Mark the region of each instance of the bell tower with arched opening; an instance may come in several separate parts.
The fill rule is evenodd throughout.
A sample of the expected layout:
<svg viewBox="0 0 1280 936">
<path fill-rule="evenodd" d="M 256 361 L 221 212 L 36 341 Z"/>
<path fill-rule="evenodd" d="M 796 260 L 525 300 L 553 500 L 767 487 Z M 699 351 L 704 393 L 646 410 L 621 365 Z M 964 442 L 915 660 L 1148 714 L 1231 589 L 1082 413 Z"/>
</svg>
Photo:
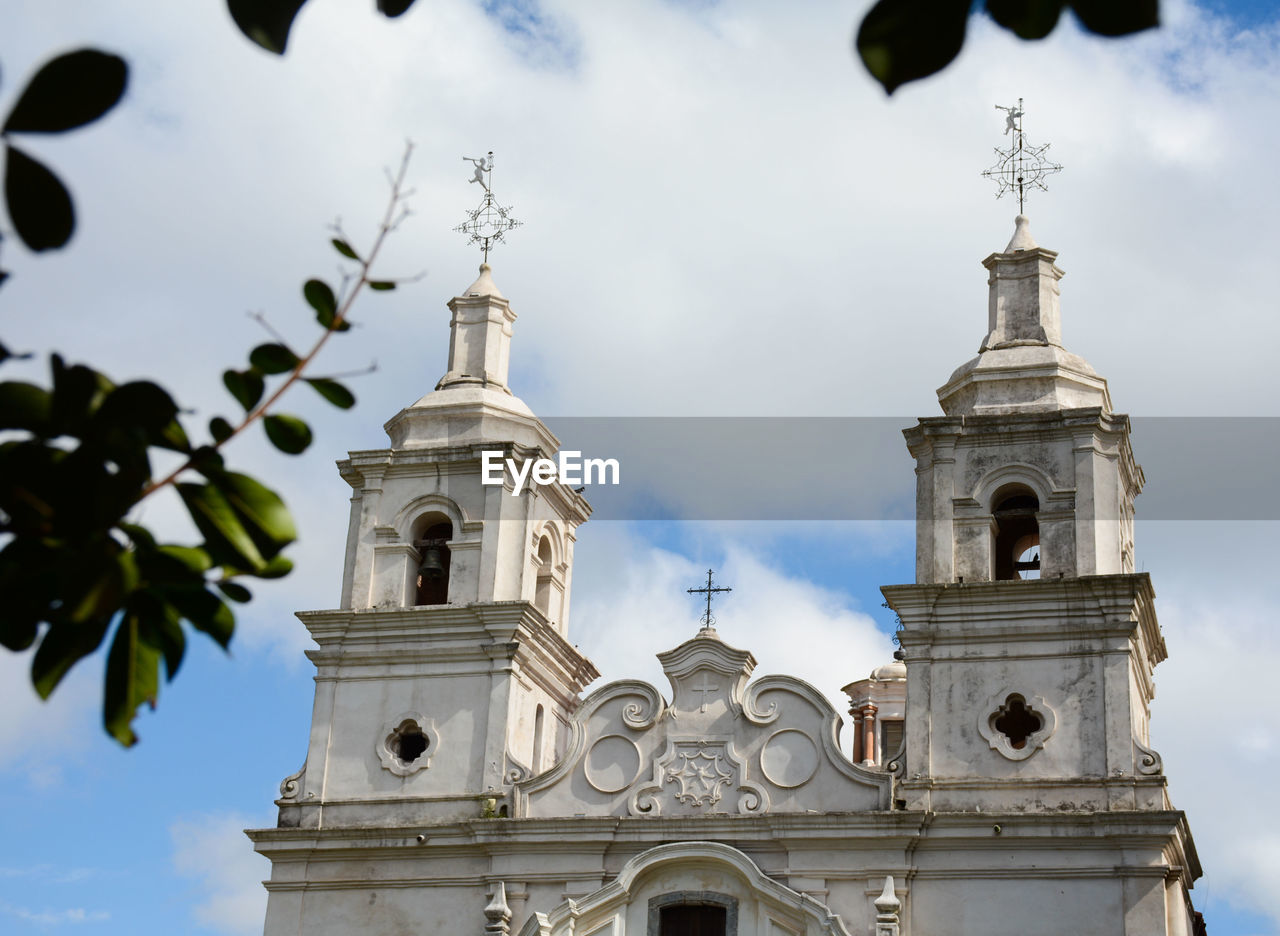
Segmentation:
<svg viewBox="0 0 1280 936">
<path fill-rule="evenodd" d="M 1000 847 L 1015 855 L 1022 845 L 1004 834 L 1082 839 L 1117 834 L 1146 837 L 1149 851 L 1105 857 L 1121 880 L 1126 932 L 1164 932 L 1165 921 L 1185 918 L 1186 892 L 1200 872 L 1185 820 L 1170 804 L 1160 757 L 1150 747 L 1148 728 L 1154 669 L 1167 656 L 1148 575 L 1134 572 L 1133 507 L 1145 479 L 1131 452 L 1129 417 L 1113 412 L 1106 381 L 1061 343 L 1058 254 L 1037 245 L 1021 215 L 1009 246 L 982 261 L 989 274 L 988 330 L 976 356 L 957 370 L 937 393 L 945 416 L 923 418 L 904 433 L 917 469 L 917 582 L 882 589 L 901 622 L 899 634 L 906 670 L 905 741 L 895 795 L 900 806 L 941 817 L 983 815 L 986 836 L 1005 835 Z"/>
<path fill-rule="evenodd" d="M 584 498 L 562 483 L 528 484 L 517 494 L 509 470 L 498 484 L 484 462 L 554 458 L 560 443 L 506 384 L 514 314 L 484 264 L 476 281 L 447 304 L 451 313 L 448 369 L 433 391 L 399 412 L 386 425 L 390 447 L 352 453 L 337 466 L 353 491 L 339 608 L 299 614 L 319 647 L 307 654 L 317 668 L 315 706 L 306 763 L 281 786 L 280 826 L 318 829 L 401 824 L 409 814 L 425 821 L 505 813 L 511 785 L 563 752 L 580 692 L 599 673 L 566 639 L 575 531 L 591 512 Z M 284 895 L 268 911 L 287 917 L 295 912 Z"/>
</svg>

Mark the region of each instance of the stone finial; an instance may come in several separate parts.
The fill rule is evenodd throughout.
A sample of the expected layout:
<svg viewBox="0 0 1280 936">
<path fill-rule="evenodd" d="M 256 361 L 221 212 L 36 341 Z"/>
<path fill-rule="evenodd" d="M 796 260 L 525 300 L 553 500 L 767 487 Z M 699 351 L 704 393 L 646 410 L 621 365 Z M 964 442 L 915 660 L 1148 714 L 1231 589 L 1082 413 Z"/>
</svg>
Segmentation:
<svg viewBox="0 0 1280 936">
<path fill-rule="evenodd" d="M 487 922 L 484 929 L 485 936 L 507 936 L 512 915 L 506 900 L 505 883 L 499 880 L 494 886 L 492 898 L 483 911 Z"/>
<path fill-rule="evenodd" d="M 895 893 L 893 877 L 889 874 L 885 879 L 885 884 L 882 893 L 873 901 L 877 911 L 876 922 L 876 936 L 899 936 L 899 911 L 902 905 Z"/>
<path fill-rule="evenodd" d="M 473 385 L 493 389 L 509 394 L 507 383 L 512 325 L 516 317 L 507 300 L 493 281 L 489 264 L 485 263 L 479 266 L 479 276 L 463 293 L 448 302 L 451 313 L 448 369 L 436 389 Z"/>
<path fill-rule="evenodd" d="M 982 262 L 989 272 L 989 332 L 980 350 L 1029 345 L 1061 345 L 1061 335 L 1058 282 L 1064 273 L 1054 263 L 1058 253 L 1038 247 L 1031 235 L 1027 216 L 1019 215 L 1015 222 L 1015 232 L 1004 251 L 990 256 Z"/>
<path fill-rule="evenodd" d="M 1019 214 L 1015 219 L 1015 232 L 1004 252 L 1009 253 L 1021 250 L 1032 249 L 1038 247 L 1029 230 L 1029 220 L 1027 216 Z"/>
<path fill-rule="evenodd" d="M 491 266 L 487 263 L 482 263 L 479 268 L 479 277 L 461 294 L 466 297 L 491 296 L 502 299 L 506 299 L 494 282 L 491 275 Z"/>
</svg>

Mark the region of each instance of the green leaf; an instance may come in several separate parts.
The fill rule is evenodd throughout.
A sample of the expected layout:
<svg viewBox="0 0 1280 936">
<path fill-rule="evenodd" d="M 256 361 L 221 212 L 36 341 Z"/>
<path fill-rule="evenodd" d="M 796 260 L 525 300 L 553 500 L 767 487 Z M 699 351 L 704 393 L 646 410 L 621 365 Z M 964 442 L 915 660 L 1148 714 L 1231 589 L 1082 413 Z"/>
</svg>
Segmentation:
<svg viewBox="0 0 1280 936">
<path fill-rule="evenodd" d="M 335 249 L 343 256 L 353 260 L 359 261 L 360 257 L 356 252 L 345 240 L 339 238 L 335 238 L 330 241 Z"/>
<path fill-rule="evenodd" d="M 277 374 L 291 371 L 300 363 L 300 359 L 289 349 L 281 343 L 268 343 L 256 347 L 250 352 L 249 359 L 251 365 L 266 374 Z"/>
<path fill-rule="evenodd" d="M 377 0 L 377 10 L 389 18 L 398 17 L 408 10 L 415 0 Z"/>
<path fill-rule="evenodd" d="M 159 647 L 165 663 L 166 681 L 171 681 L 179 670 L 185 654 L 186 640 L 178 616 L 167 608 L 163 608 L 150 618 L 150 642 Z"/>
<path fill-rule="evenodd" d="M 240 371 L 228 370 L 223 373 L 223 382 L 228 390 L 247 412 L 252 410 L 261 399 L 264 391 L 264 383 L 260 374 L 256 373 L 252 370 Z"/>
<path fill-rule="evenodd" d="M 240 603 L 246 603 L 252 600 L 252 594 L 248 588 L 235 582 L 227 580 L 222 580 L 215 583 L 227 598 Z"/>
<path fill-rule="evenodd" d="M 267 564 L 254 539 L 246 529 L 239 515 L 221 489 L 213 484 L 185 482 L 175 485 L 194 523 L 205 538 L 207 547 L 216 562 L 254 570 Z"/>
<path fill-rule="evenodd" d="M 337 300 L 331 288 L 321 280 L 311 279 L 306 282 L 303 287 L 304 297 L 316 312 L 317 321 L 326 329 L 345 331 L 351 326 L 344 321 L 336 325 L 337 311 Z"/>
<path fill-rule="evenodd" d="M 276 556 L 262 569 L 258 570 L 254 573 L 258 578 L 265 579 L 274 579 L 281 578 L 289 574 L 293 568 L 293 562 L 286 557 L 282 556 Z"/>
<path fill-rule="evenodd" d="M 128 72 L 127 62 L 118 56 L 92 49 L 83 49 L 61 55 L 45 63 L 26 86 L 3 126 L 3 132 L 57 133 L 87 124 L 101 117 L 119 101 L 126 87 Z"/>
<path fill-rule="evenodd" d="M 987 0 L 986 8 L 995 21 L 1006 28 L 1011 30 L 1022 39 L 1033 40 L 1044 38 L 1054 29 L 1058 21 L 1064 0 Z"/>
<path fill-rule="evenodd" d="M 117 442 L 121 436 L 132 436 L 142 445 L 159 445 L 185 452 L 191 449 L 184 432 L 176 420 L 178 407 L 164 389 L 148 381 L 136 381 L 121 385 L 107 394 L 91 418 L 90 431 L 95 438 Z"/>
<path fill-rule="evenodd" d="M 216 442 L 220 444 L 225 441 L 233 435 L 234 430 L 230 423 L 223 417 L 215 417 L 210 420 L 209 427 L 210 433 Z"/>
<path fill-rule="evenodd" d="M 268 560 L 275 558 L 283 548 L 296 539 L 296 528 L 287 508 L 279 495 L 253 478 L 242 474 L 227 472 L 219 477 L 217 481 L 226 497 L 264 557 Z"/>
<path fill-rule="evenodd" d="M 378 291 L 390 291 L 396 289 L 396 283 L 393 281 L 368 281 L 367 284 L 371 290 Z"/>
<path fill-rule="evenodd" d="M 348 409 L 354 406 L 356 402 L 356 398 L 345 386 L 330 378 L 304 378 L 319 394 L 332 404 L 341 409 Z"/>
<path fill-rule="evenodd" d="M 236 25 L 244 35 L 268 51 L 283 55 L 287 44 L 290 29 L 294 19 L 306 0 L 227 0 L 228 9 Z"/>
<path fill-rule="evenodd" d="M 140 525 L 121 522 L 116 527 L 128 536 L 136 548 L 140 550 L 154 550 L 157 546 L 154 536 L 148 529 Z"/>
<path fill-rule="evenodd" d="M 106 730 L 124 746 L 131 746 L 138 740 L 130 725 L 139 707 L 145 702 L 154 708 L 159 689 L 158 668 L 160 654 L 157 648 L 145 639 L 143 623 L 135 613 L 128 613 L 117 629 L 108 656 L 104 692 L 103 716 Z"/>
<path fill-rule="evenodd" d="M 235 619 L 229 607 L 217 596 L 202 586 L 192 586 L 164 590 L 164 597 L 175 609 L 197 629 L 209 635 L 225 649 L 228 645 L 234 631 Z"/>
<path fill-rule="evenodd" d="M 51 359 L 53 390 L 51 417 L 51 434 L 80 435 L 84 433 L 90 418 L 115 386 L 111 381 L 102 374 L 84 365 L 67 366 L 59 354 L 52 354 Z"/>
<path fill-rule="evenodd" d="M 863 19 L 856 40 L 856 48 L 868 70 L 890 94 L 904 83 L 931 75 L 951 63 L 963 46 L 970 3 L 966 0 L 879 0 Z"/>
<path fill-rule="evenodd" d="M 50 170 L 12 145 L 6 147 L 5 193 L 9 216 L 20 238 L 29 249 L 36 252 L 60 248 L 70 240 L 75 228 L 74 210 L 70 195 L 59 179 Z"/>
<path fill-rule="evenodd" d="M 17 381 L 0 383 L 0 429 L 20 429 L 29 431 L 37 435 L 42 435 L 47 431 L 51 409 L 52 395 L 46 390 L 33 384 Z"/>
<path fill-rule="evenodd" d="M 289 454 L 299 454 L 309 446 L 312 440 L 312 432 L 306 423 L 298 417 L 285 414 L 271 414 L 264 418 L 263 423 L 268 438 L 277 449 Z"/>
<path fill-rule="evenodd" d="M 305 300 L 319 313 L 326 313 L 331 317 L 336 314 L 337 302 L 334 292 L 324 281 L 317 279 L 310 279 L 304 284 L 303 291 Z"/>
<path fill-rule="evenodd" d="M 1106 36 L 1120 36 L 1159 26 L 1158 0 L 1070 0 L 1072 7 L 1083 26 L 1089 31 Z"/>
<path fill-rule="evenodd" d="M 204 572 L 208 571 L 213 565 L 212 557 L 204 549 L 173 544 L 166 544 L 157 548 L 159 554 L 174 560 L 190 572 L 202 577 Z"/>
<path fill-rule="evenodd" d="M 32 661 L 31 674 L 33 686 L 42 699 L 47 699 L 74 664 L 97 649 L 106 634 L 109 618 L 85 623 L 60 622 L 49 627 L 40 642 Z"/>
</svg>

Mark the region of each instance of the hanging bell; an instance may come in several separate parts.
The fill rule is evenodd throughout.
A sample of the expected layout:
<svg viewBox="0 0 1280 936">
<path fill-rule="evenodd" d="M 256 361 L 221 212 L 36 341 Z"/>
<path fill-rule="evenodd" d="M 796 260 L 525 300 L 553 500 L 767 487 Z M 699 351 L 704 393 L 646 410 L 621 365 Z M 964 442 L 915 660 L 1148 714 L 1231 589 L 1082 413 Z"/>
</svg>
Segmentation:
<svg viewBox="0 0 1280 936">
<path fill-rule="evenodd" d="M 445 572 L 443 547 L 435 542 L 424 546 L 422 555 L 422 559 L 418 572 L 424 581 L 438 580 L 444 577 Z"/>
</svg>

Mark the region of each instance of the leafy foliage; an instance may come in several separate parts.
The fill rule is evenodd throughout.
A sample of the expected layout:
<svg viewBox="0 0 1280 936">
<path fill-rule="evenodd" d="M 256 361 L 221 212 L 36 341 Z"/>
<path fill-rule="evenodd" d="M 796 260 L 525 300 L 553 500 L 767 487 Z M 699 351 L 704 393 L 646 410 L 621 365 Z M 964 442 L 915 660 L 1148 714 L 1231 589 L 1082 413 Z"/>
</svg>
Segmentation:
<svg viewBox="0 0 1280 936">
<path fill-rule="evenodd" d="M 34 133 L 43 134 L 66 132 L 98 119 L 118 103 L 127 85 L 128 66 L 121 57 L 91 49 L 82 49 L 56 57 L 43 65 L 27 84 L 0 129 L 5 149 L 5 198 L 10 219 L 20 239 L 30 249 L 36 252 L 63 247 L 70 239 L 76 227 L 72 200 L 65 186 L 49 168 L 10 142 L 10 134 Z M 0 284 L 6 276 L 0 271 Z"/>
<path fill-rule="evenodd" d="M 244 35 L 265 49 L 276 54 L 283 54 L 286 48 L 291 27 L 306 0 L 227 0 L 228 10 L 234 22 Z M 389 18 L 399 17 L 411 7 L 415 0 L 376 0 L 376 10 Z"/>
<path fill-rule="evenodd" d="M 279 339 L 251 349 L 246 368 L 225 370 L 223 384 L 244 413 L 237 422 L 218 415 L 209 420 L 209 443 L 194 443 L 182 421 L 182 412 L 169 391 L 147 380 L 118 385 L 100 371 L 52 355 L 49 387 L 14 380 L 0 383 L 0 567 L 0 591 L 7 607 L 0 619 L 0 645 L 17 652 L 34 647 L 31 676 L 36 692 L 47 699 L 75 664 L 108 642 L 102 715 L 107 732 L 125 746 L 137 741 L 131 724 L 140 705 L 156 705 L 162 664 L 167 680 L 177 674 L 187 648 L 183 622 L 227 648 L 236 622 L 229 602 L 247 603 L 253 595 L 239 580 L 285 576 L 293 566 L 282 553 L 296 538 L 296 527 L 280 495 L 260 481 L 226 467 L 219 449 L 251 424 L 260 421 L 271 444 L 286 454 L 300 454 L 312 442 L 312 430 L 299 416 L 269 412 L 284 392 L 303 379 L 326 401 L 343 410 L 355 405 L 355 396 L 336 378 L 302 375 L 331 334 L 347 330 L 350 306 L 363 286 L 384 290 L 396 281 L 371 278 L 371 266 L 384 240 L 404 216 L 402 187 L 410 150 L 406 149 L 378 235 L 363 261 L 343 238 L 342 256 L 356 259 L 356 270 L 344 277 L 342 295 L 317 278 L 303 285 L 303 298 L 315 311 L 322 333 L 310 349 L 300 354 Z M 35 250 L 65 245 L 74 224 L 70 197 L 52 173 L 10 146 L 6 182 L 9 211 L 23 240 Z M 5 127 L 55 133 L 91 120 L 119 97 L 101 93 L 68 103 L 86 62 L 120 61 L 111 55 L 75 53 L 71 68 L 58 58 L 41 70 L 21 97 Z M 193 544 L 162 543 L 133 516 L 141 500 L 169 486 L 176 492 L 201 539 Z M 157 455 L 179 465 L 157 480 L 153 462 Z M 0 363 L 14 356 L 0 345 Z"/>
<path fill-rule="evenodd" d="M 948 65 L 959 53 L 964 44 L 967 22 L 971 9 L 971 0 L 879 0 L 864 17 L 854 43 L 865 66 L 889 94 L 905 83 L 931 75 Z M 1158 26 L 1158 0 L 985 0 L 984 7 L 995 21 L 1024 39 L 1042 39 L 1058 24 L 1062 10 L 1070 6 L 1085 29 L 1100 35 L 1121 36 Z"/>
</svg>

